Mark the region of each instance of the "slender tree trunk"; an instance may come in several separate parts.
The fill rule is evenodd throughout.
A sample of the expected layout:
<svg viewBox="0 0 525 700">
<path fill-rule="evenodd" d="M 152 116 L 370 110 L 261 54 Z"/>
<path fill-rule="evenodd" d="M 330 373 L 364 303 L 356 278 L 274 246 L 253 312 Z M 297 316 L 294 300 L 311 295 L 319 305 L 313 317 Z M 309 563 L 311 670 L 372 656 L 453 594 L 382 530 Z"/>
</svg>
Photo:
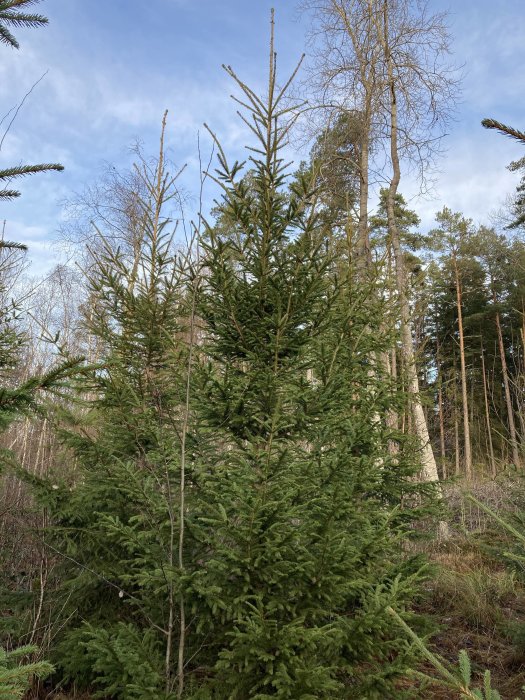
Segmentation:
<svg viewBox="0 0 525 700">
<path fill-rule="evenodd" d="M 459 339 L 460 351 L 461 385 L 462 395 L 462 408 L 464 432 L 464 451 L 465 475 L 469 481 L 472 477 L 472 458 L 469 417 L 469 409 L 467 382 L 464 340 L 464 334 L 462 312 L 462 291 L 458 265 L 456 255 L 454 255 L 453 259 L 455 275 L 456 289 L 456 297 L 458 320 Z"/>
<path fill-rule="evenodd" d="M 438 369 L 438 375 L 437 379 L 438 383 L 438 406 L 439 420 L 440 442 L 440 455 L 442 470 L 443 479 L 447 478 L 446 450 L 445 435 L 445 429 L 442 380 L 443 381 L 441 366 L 441 360 L 439 338 L 437 338 L 436 358 Z"/>
<path fill-rule="evenodd" d="M 369 184 L 369 150 L 370 146 L 369 141 L 369 125 L 363 129 L 360 147 L 359 172 L 359 209 L 358 232 L 358 243 L 357 268 L 359 273 L 363 274 L 363 272 L 369 268 L 370 260 L 370 252 L 368 224 Z"/>
<path fill-rule="evenodd" d="M 454 404 L 454 433 L 455 455 L 455 475 L 459 477 L 461 473 L 460 452 L 459 427 L 458 408 L 457 381 L 456 362 L 456 358 L 454 353 L 454 392 L 453 396 Z"/>
<path fill-rule="evenodd" d="M 482 374 L 484 398 L 487 433 L 487 437 L 489 449 L 491 472 L 492 477 L 495 478 L 497 474 L 494 453 L 491 427 L 488 395 L 486 379 L 486 373 L 484 355 L 484 349 L 482 343 L 481 348 Z"/>
<path fill-rule="evenodd" d="M 521 459 L 519 451 L 517 436 L 514 418 L 514 413 L 510 388 L 503 338 L 500 316 L 499 312 L 496 312 L 495 320 L 497 331 L 498 344 L 503 380 L 508 422 L 513 461 L 517 468 L 521 467 Z M 494 302 L 496 301 L 494 294 Z"/>
<path fill-rule="evenodd" d="M 522 302 L 522 325 L 520 329 L 521 347 L 521 356 L 519 372 L 518 387 L 517 394 L 519 398 L 518 411 L 518 417 L 520 425 L 520 441 L 521 447 L 523 450 L 525 438 L 525 403 L 521 397 L 525 396 L 525 309 Z"/>
<path fill-rule="evenodd" d="M 442 387 L 440 382 L 438 390 L 438 405 L 439 419 L 440 441 L 440 455 L 441 459 L 442 471 L 443 478 L 447 478 L 446 470 L 446 455 L 445 438 L 444 423 L 443 406 Z"/>
<path fill-rule="evenodd" d="M 459 428 L 459 422 L 457 413 L 457 409 L 455 412 L 454 426 L 455 446 L 455 475 L 459 477 L 461 473 L 460 460 L 460 451 Z"/>
<path fill-rule="evenodd" d="M 390 362 L 391 370 L 391 374 L 393 381 L 397 381 L 398 376 L 397 371 L 397 351 L 395 347 L 391 349 L 391 364 Z"/>
<path fill-rule="evenodd" d="M 390 369 L 390 378 L 397 391 L 398 381 L 397 356 L 397 348 L 393 347 L 390 353 L 390 359 L 389 363 Z M 392 409 L 389 413 L 389 425 L 395 430 L 397 430 L 399 426 L 399 416 L 396 410 Z"/>
<path fill-rule="evenodd" d="M 26 459 L 29 449 L 29 444 L 30 440 L 29 437 L 33 432 L 30 420 L 27 417 L 24 421 L 23 436 L 23 446 L 20 461 L 22 468 L 26 469 Z M 22 480 L 15 476 L 14 477 L 14 482 L 16 485 L 16 490 L 14 499 L 15 507 L 19 509 L 22 499 L 22 489 L 23 487 Z"/>
</svg>

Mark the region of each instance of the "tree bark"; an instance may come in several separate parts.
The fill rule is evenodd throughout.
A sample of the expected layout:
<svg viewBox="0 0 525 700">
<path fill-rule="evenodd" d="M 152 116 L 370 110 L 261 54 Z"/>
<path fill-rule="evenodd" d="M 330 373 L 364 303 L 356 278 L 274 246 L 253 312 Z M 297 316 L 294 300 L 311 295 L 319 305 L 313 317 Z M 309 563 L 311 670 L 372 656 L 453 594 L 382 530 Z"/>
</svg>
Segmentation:
<svg viewBox="0 0 525 700">
<path fill-rule="evenodd" d="M 458 264 L 456 255 L 454 254 L 453 259 L 456 287 L 456 299 L 458 319 L 459 342 L 460 348 L 461 385 L 462 393 L 462 408 L 464 432 L 464 452 L 465 476 L 469 481 L 472 477 L 472 457 L 470 433 L 468 392 L 467 385 L 466 367 L 464 343 L 464 333 L 462 311 L 462 290 Z"/>
<path fill-rule="evenodd" d="M 437 466 L 429 436 L 428 428 L 420 396 L 418 376 L 413 342 L 409 303 L 406 292 L 406 277 L 404 259 L 395 213 L 395 200 L 401 176 L 398 148 L 398 120 L 396 91 L 393 61 L 388 41 L 388 1 L 384 0 L 383 11 L 383 27 L 382 42 L 387 64 L 387 73 L 390 102 L 390 153 L 393 172 L 388 191 L 387 204 L 387 214 L 388 232 L 394 253 L 395 270 L 400 311 L 400 319 L 403 354 L 415 434 L 418 438 L 421 446 L 421 460 L 422 466 L 421 475 L 424 481 L 439 481 Z"/>
<path fill-rule="evenodd" d="M 481 350 L 482 376 L 484 397 L 487 437 L 489 449 L 491 472 L 492 477 L 495 478 L 497 474 L 493 447 L 491 427 L 488 395 L 486 379 L 486 373 L 484 355 L 484 349 L 482 343 Z"/>
<path fill-rule="evenodd" d="M 503 379 L 505 398 L 508 420 L 513 462 L 519 469 L 521 466 L 521 458 L 519 450 L 516 430 L 514 418 L 514 413 L 507 367 L 500 316 L 499 312 L 496 312 L 495 322 L 497 330 L 498 344 Z"/>
<path fill-rule="evenodd" d="M 441 460 L 442 474 L 443 478 L 447 478 L 446 457 L 445 437 L 444 424 L 443 405 L 442 388 L 440 383 L 438 390 L 438 405 L 439 419 L 440 441 L 440 454 Z"/>
</svg>

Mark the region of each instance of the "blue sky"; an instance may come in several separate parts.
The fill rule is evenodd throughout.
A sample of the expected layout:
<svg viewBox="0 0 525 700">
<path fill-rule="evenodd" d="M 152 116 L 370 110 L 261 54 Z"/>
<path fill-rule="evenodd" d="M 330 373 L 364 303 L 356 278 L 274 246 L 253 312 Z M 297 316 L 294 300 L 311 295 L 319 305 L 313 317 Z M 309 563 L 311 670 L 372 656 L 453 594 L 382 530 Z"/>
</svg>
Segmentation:
<svg viewBox="0 0 525 700">
<path fill-rule="evenodd" d="M 206 121 L 219 136 L 227 152 L 237 156 L 247 137 L 229 96 L 233 88 L 220 64 L 229 63 L 251 87 L 264 86 L 266 76 L 269 10 L 276 7 L 278 59 L 283 75 L 291 71 L 306 46 L 307 17 L 298 13 L 295 0 L 113 0 L 45 0 L 39 8 L 51 21 L 45 29 L 17 31 L 21 47 L 18 52 L 0 46 L 0 115 L 14 107 L 44 72 L 49 72 L 30 95 L 3 143 L 0 164 L 59 161 L 67 167 L 64 173 L 36 176 L 21 183 L 22 198 L 1 205 L 0 220 L 6 220 L 6 237 L 28 243 L 34 274 L 44 271 L 59 259 L 57 232 L 64 214 L 62 202 L 98 179 L 104 162 L 120 167 L 131 164 L 130 145 L 140 138 L 146 152 L 155 153 L 163 110 L 169 109 L 168 145 L 173 162 L 188 164 L 182 185 L 196 196 L 198 189 L 197 136 L 199 132 L 205 159 L 210 147 L 201 125 Z M 522 146 L 480 127 L 480 120 L 487 115 L 524 129 L 525 6 L 522 0 L 456 0 L 450 17 L 455 61 L 465 64 L 462 102 L 445 143 L 447 151 L 439 164 L 434 198 L 417 199 L 417 185 L 406 178 L 400 186 L 422 218 L 424 227 L 431 228 L 434 213 L 445 204 L 481 222 L 486 222 L 489 214 L 515 186 L 519 177 L 506 171 L 505 165 L 522 155 Z M 444 0 L 431 0 L 430 7 L 445 10 L 451 4 Z M 210 187 L 208 201 L 214 194 Z"/>
</svg>

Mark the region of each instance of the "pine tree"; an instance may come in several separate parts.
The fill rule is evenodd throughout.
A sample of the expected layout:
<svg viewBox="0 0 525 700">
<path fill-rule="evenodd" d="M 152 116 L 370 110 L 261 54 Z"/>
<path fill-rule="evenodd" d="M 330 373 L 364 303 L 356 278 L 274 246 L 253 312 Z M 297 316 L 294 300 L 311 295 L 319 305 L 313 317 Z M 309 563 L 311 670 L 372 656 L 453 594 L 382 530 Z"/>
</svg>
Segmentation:
<svg viewBox="0 0 525 700">
<path fill-rule="evenodd" d="M 465 475 L 468 480 L 472 478 L 473 463 L 468 391 L 468 378 L 466 354 L 463 292 L 464 294 L 463 266 L 464 258 L 469 249 L 473 232 L 472 220 L 468 220 L 459 213 L 454 213 L 445 206 L 436 216 L 436 220 L 439 224 L 439 228 L 432 231 L 434 245 L 436 249 L 446 253 L 449 257 L 452 273 L 451 283 L 455 294 L 455 310 L 459 343 L 459 351 L 461 386 L 461 403 L 463 419 L 463 435 Z"/>
</svg>

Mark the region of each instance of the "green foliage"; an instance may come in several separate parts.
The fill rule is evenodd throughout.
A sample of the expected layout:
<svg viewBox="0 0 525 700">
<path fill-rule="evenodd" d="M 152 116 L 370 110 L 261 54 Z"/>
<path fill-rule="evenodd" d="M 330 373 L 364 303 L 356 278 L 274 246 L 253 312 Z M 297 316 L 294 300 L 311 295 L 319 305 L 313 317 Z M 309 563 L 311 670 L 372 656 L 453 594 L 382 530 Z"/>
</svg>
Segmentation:
<svg viewBox="0 0 525 700">
<path fill-rule="evenodd" d="M 20 700 L 29 688 L 33 678 L 35 677 L 43 679 L 53 671 L 53 667 L 48 662 L 27 662 L 25 658 L 34 653 L 37 649 L 32 646 L 24 646 L 8 653 L 4 649 L 0 648 L 0 700 Z"/>
<path fill-rule="evenodd" d="M 498 691 L 492 688 L 490 671 L 486 670 L 483 676 L 483 688 L 472 688 L 472 672 L 470 659 L 466 650 L 460 650 L 457 667 L 452 667 L 436 653 L 430 650 L 423 641 L 392 608 L 388 608 L 390 613 L 400 626 L 412 640 L 423 656 L 435 669 L 439 681 L 442 685 L 459 694 L 460 697 L 470 700 L 501 700 L 501 696 Z M 435 680 L 417 671 L 413 671 L 415 675 L 424 679 Z"/>
<path fill-rule="evenodd" d="M 175 607 L 180 593 L 181 570 L 175 562 L 178 537 L 182 416 L 186 354 L 185 287 L 188 271 L 174 249 L 170 205 L 177 195 L 173 177 L 167 173 L 162 154 L 151 171 L 145 160 L 136 167 L 144 176 L 144 196 L 137 200 L 130 237 L 135 236 L 127 250 L 116 249 L 100 234 L 101 244 L 89 267 L 90 304 L 86 307 L 85 323 L 92 342 L 100 349 L 97 365 L 86 369 L 70 410 L 60 409 L 56 415 L 66 459 L 74 454 L 78 463 L 75 475 L 69 470 L 65 479 L 54 475 L 45 480 L 29 477 L 40 503 L 54 518 L 46 539 L 51 549 L 61 557 L 56 572 L 56 594 L 62 622 L 52 655 L 65 680 L 71 680 L 82 686 L 94 686 L 101 695 L 129 699 L 169 696 L 174 680 L 173 657 L 165 648 L 174 642 Z"/>
<path fill-rule="evenodd" d="M 157 696 L 159 689 L 164 684 L 159 669 L 163 669 L 159 640 L 154 630 L 141 630 L 131 623 L 120 623 L 104 628 L 96 628 L 86 623 L 75 635 L 75 648 L 79 656 L 70 659 L 65 654 L 63 663 L 64 671 L 78 678 L 79 672 L 83 669 L 95 687 L 104 688 L 99 692 L 92 696 L 104 698 L 109 695 L 116 700 L 123 698 L 131 700 L 145 700 Z"/>
<path fill-rule="evenodd" d="M 395 199 L 395 210 L 396 223 L 404 249 L 408 248 L 413 251 L 416 251 L 428 243 L 428 238 L 420 233 L 411 231 L 413 229 L 419 226 L 420 220 L 417 214 L 412 210 L 408 209 L 406 202 L 402 194 L 397 193 Z M 380 193 L 380 199 L 377 214 L 370 217 L 370 223 L 371 231 L 374 235 L 376 245 L 380 244 L 384 245 L 388 234 L 387 211 L 387 206 L 388 188 L 381 188 Z"/>
<path fill-rule="evenodd" d="M 287 135 L 272 74 L 268 102 L 257 99 L 238 81 L 252 105 L 258 156 L 250 156 L 250 190 L 237 163 L 230 167 L 221 148 L 217 181 L 223 185 L 223 221 L 230 222 L 230 236 L 208 225 L 203 243 L 205 274 L 197 308 L 206 330 L 202 351 L 207 360 L 198 374 L 204 397 L 199 403 L 201 459 L 196 475 L 195 515 L 187 523 L 202 546 L 203 567 L 192 576 L 192 588 L 201 601 L 197 630 L 213 630 L 208 676 L 195 697 L 232 698 L 344 698 L 348 687 L 373 699 L 391 691 L 403 650 L 392 636 L 384 602 L 411 595 L 414 583 L 402 561 L 383 557 L 386 550 L 394 547 L 399 522 L 388 504 L 389 497 L 397 503 L 411 469 L 399 459 L 395 487 L 391 486 L 385 434 L 372 415 L 388 404 L 388 390 L 370 367 L 370 335 L 360 348 L 364 325 L 374 323 L 369 311 L 360 318 L 348 301 L 348 289 L 324 235 L 323 218 L 315 213 L 308 178 L 298 178 L 290 191 L 286 192 L 286 169 L 279 150 Z"/>
<path fill-rule="evenodd" d="M 358 180 L 359 143 L 362 138 L 362 121 L 359 112 L 341 112 L 335 119 L 333 123 L 329 124 L 317 138 L 310 152 L 308 162 L 303 162 L 295 176 L 298 181 L 301 177 L 309 182 L 309 187 L 315 194 L 315 201 L 327 229 L 344 229 L 352 215 L 351 213 L 358 199 Z"/>
<path fill-rule="evenodd" d="M 30 6 L 38 4 L 41 0 L 0 0 L 0 42 L 17 49 L 19 48 L 18 42 L 11 32 L 9 28 L 32 27 L 38 27 L 48 23 L 48 19 L 42 15 L 20 11 Z"/>
<path fill-rule="evenodd" d="M 471 689 L 471 666 L 468 654 L 465 650 L 461 650 L 459 654 L 458 669 L 461 683 L 460 692 L 463 697 L 470 698 L 474 698 L 477 700 L 501 700 L 501 696 L 498 691 L 492 688 L 490 671 L 486 670 L 483 677 L 483 689 Z"/>
<path fill-rule="evenodd" d="M 64 399 L 52 415 L 63 449 L 47 478 L 22 473 L 50 522 L 44 543 L 59 561 L 49 576 L 55 600 L 42 599 L 42 618 L 55 620 L 51 653 L 62 681 L 117 700 L 191 698 L 195 700 L 408 698 L 400 683 L 423 658 L 432 664 L 447 687 L 470 700 L 499 700 L 487 670 L 478 689 L 467 652 L 460 651 L 457 667 L 450 667 L 410 628 L 418 619 L 407 611 L 425 572 L 418 557 L 409 557 L 402 544 L 414 535 L 414 521 L 427 512 L 433 486 L 417 484 L 418 456 L 410 438 L 399 428 L 407 414 L 402 375 L 389 377 L 386 364 L 395 365 L 398 321 L 382 262 L 370 263 L 370 275 L 356 275 L 352 236 L 359 179 L 360 113 L 344 113 L 318 137 L 306 164 L 292 178 L 282 155 L 296 110 L 277 87 L 272 41 L 268 94 L 260 98 L 228 68 L 240 91 L 245 121 L 255 139 L 247 162 L 230 164 L 216 136 L 219 165 L 214 177 L 223 193 L 194 250 L 176 251 L 170 205 L 180 197 L 164 160 L 163 139 L 158 162 L 141 160 L 136 166 L 137 190 L 126 192 L 129 218 L 121 228 L 122 248 L 100 230 L 87 267 L 84 327 L 98 355 L 97 364 L 78 372 L 79 361 L 68 357 L 56 368 L 23 382 L 14 378 L 24 344 L 15 304 L 0 311 L 0 431 L 19 417 L 41 412 L 43 391 Z M 513 329 L 522 322 L 525 249 L 445 208 L 437 215 L 438 227 L 425 237 L 417 230 L 419 218 L 397 194 L 394 213 L 404 246 L 433 258 L 427 269 L 415 255 L 406 256 L 415 332 L 428 384 L 440 394 L 450 429 L 459 414 L 456 394 L 457 292 L 461 288 L 472 420 L 486 380 L 479 367 L 481 331 L 492 369 L 494 414 L 502 415 L 501 376 L 492 321 L 501 317 L 509 369 L 517 387 L 521 357 Z M 483 625 L 497 623 L 493 601 L 514 578 L 504 576 L 491 590 L 480 573 L 465 576 L 455 602 Z M 17 664 L 31 649 L 0 655 L 0 699 L 21 697 L 32 676 L 51 672 L 49 664 Z M 0 0 L 0 42 L 18 48 L 10 29 L 47 23 L 44 17 L 18 11 L 39 0 Z M 377 215 L 369 218 L 376 256 L 390 258 L 385 214 L 386 190 L 382 190 Z M 58 163 L 1 169 L 0 199 L 18 197 L 9 182 L 36 172 L 63 169 Z M 525 563 L 520 525 L 495 516 L 518 541 L 504 556 L 522 574 Z M 12 610 L 30 607 L 35 591 L 14 592 Z M 494 421 L 500 455 L 505 455 L 505 420 Z M 15 464 L 11 452 L 2 451 L 3 462 Z M 441 582 L 448 596 L 457 581 Z M 6 614 L 1 629 L 16 630 Z M 0 241 L 0 249 L 19 246 Z M 525 636 L 517 624 L 515 639 Z"/>
<path fill-rule="evenodd" d="M 60 414 L 62 444 L 76 457 L 76 471 L 67 478 L 31 479 L 39 501 L 53 519 L 45 540 L 58 556 L 55 599 L 62 607 L 52 656 L 64 679 L 122 700 L 154 697 L 288 699 L 404 696 L 396 683 L 412 663 L 414 649 L 399 637 L 386 607 L 404 607 L 413 596 L 421 577 L 419 560 L 406 557 L 400 544 L 423 508 L 425 489 L 412 480 L 419 466 L 408 441 L 377 419 L 400 401 L 373 358 L 390 346 L 391 337 L 382 330 L 382 302 L 373 285 L 356 289 L 337 233 L 329 235 L 306 176 L 290 181 L 281 153 L 289 129 L 272 59 L 269 96 L 261 100 L 229 71 L 252 106 L 252 130 L 259 142 L 250 157 L 248 178 L 239 163 L 230 166 L 219 143 L 217 180 L 224 189 L 216 226 L 206 222 L 197 266 L 191 256 L 175 256 L 167 203 L 177 196 L 161 155 L 154 166 L 136 168 L 146 179 L 145 195 L 136 197 L 131 246 L 124 253 L 102 237 L 89 272 L 90 301 L 85 323 L 100 352 L 98 366 L 83 376 L 84 409 Z M 401 446 L 394 456 L 387 447 L 394 439 Z M 195 318 L 200 344 L 193 348 Z"/>
</svg>

